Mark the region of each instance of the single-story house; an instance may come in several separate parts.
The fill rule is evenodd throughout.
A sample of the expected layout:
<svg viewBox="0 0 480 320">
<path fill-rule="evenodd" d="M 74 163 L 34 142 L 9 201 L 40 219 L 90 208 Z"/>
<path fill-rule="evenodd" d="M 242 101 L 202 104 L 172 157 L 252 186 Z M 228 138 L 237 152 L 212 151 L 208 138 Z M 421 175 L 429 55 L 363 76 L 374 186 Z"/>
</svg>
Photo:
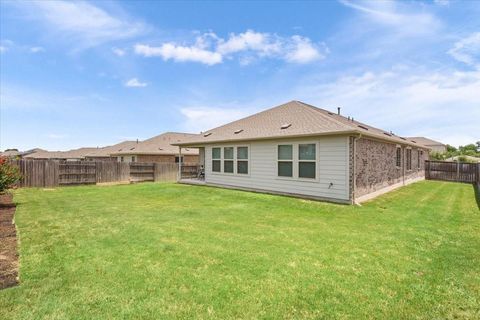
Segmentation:
<svg viewBox="0 0 480 320">
<path fill-rule="evenodd" d="M 208 185 L 288 195 L 350 204 L 365 201 L 377 195 L 424 178 L 424 161 L 428 156 L 429 148 L 415 141 L 395 135 L 391 132 L 375 128 L 340 114 L 321 109 L 299 101 L 292 101 L 281 105 L 190 137 L 185 141 L 172 143 L 182 148 L 199 148 L 199 163 L 204 167 L 204 175 L 200 175 L 199 179 L 183 179 L 179 172 L 179 182 Z"/>
<path fill-rule="evenodd" d="M 124 141 L 114 145 L 100 148 L 98 148 L 94 151 L 90 152 L 85 155 L 85 160 L 90 161 L 117 161 L 117 157 L 112 155 L 112 153 L 125 151 L 129 150 L 140 143 L 137 139 L 137 141 Z"/>
<path fill-rule="evenodd" d="M 84 160 L 87 154 L 94 151 L 99 148 L 87 147 L 82 148 L 74 149 L 67 151 L 47 151 L 43 150 L 29 154 L 23 157 L 24 159 L 43 160 L 54 160 L 73 161 L 77 161 Z"/>
<path fill-rule="evenodd" d="M 437 141 L 424 137 L 408 137 L 407 139 L 416 141 L 416 142 L 428 147 L 429 148 L 431 153 L 445 153 L 447 150 L 446 144 L 440 143 L 442 142 Z"/>
<path fill-rule="evenodd" d="M 172 143 L 177 143 L 197 135 L 185 133 L 167 132 L 141 142 L 129 148 L 122 149 L 124 150 L 112 152 L 111 155 L 117 157 L 117 161 L 122 162 L 135 162 L 154 163 L 158 162 L 171 163 L 178 163 L 180 158 L 180 152 L 178 147 L 172 145 Z M 182 155 L 181 156 L 184 163 L 198 163 L 198 149 L 193 148 L 185 148 L 181 150 Z"/>
</svg>

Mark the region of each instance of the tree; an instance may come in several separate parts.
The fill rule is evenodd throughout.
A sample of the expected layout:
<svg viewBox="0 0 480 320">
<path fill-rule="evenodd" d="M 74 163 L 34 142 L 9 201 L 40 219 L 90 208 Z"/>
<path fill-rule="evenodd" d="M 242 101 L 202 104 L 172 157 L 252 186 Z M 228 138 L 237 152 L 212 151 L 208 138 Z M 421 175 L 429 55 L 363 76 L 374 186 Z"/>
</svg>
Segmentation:
<svg viewBox="0 0 480 320">
<path fill-rule="evenodd" d="M 458 149 L 453 146 L 447 144 L 446 146 L 447 152 L 452 153 L 458 151 L 456 150 Z"/>
<path fill-rule="evenodd" d="M 14 166 L 9 162 L 8 162 L 6 157 L 0 157 L 0 193 L 4 192 L 11 187 L 20 180 L 21 176 L 20 172 L 18 167 Z"/>
</svg>

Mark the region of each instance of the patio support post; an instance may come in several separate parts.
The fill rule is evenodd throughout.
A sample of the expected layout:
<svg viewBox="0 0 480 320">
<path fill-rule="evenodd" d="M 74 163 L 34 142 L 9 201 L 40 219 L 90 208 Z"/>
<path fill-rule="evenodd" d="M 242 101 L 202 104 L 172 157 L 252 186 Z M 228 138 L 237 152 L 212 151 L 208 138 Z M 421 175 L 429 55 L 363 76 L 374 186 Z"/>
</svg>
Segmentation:
<svg viewBox="0 0 480 320">
<path fill-rule="evenodd" d="M 181 148 L 179 145 L 179 157 L 178 176 L 177 181 L 180 181 L 182 177 L 182 157 Z"/>
</svg>

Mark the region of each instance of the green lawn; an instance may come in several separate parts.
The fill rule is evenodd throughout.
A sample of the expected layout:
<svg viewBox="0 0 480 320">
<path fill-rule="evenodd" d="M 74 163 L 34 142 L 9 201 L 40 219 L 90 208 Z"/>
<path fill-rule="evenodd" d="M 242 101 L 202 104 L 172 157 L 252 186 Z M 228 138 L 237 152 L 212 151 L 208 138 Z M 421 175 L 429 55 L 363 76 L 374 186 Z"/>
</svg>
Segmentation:
<svg viewBox="0 0 480 320">
<path fill-rule="evenodd" d="M 337 205 L 283 197 L 205 187 L 168 184 L 144 184 L 104 187 L 71 187 L 52 190 L 24 189 L 16 191 L 17 212 L 16 221 L 20 236 L 21 283 L 19 287 L 0 291 L 0 319 L 10 319 L 177 318 L 222 319 L 254 318 L 399 319 L 480 319 L 480 214 L 471 185 L 435 182 L 420 182 L 383 196 L 360 207 Z"/>
</svg>

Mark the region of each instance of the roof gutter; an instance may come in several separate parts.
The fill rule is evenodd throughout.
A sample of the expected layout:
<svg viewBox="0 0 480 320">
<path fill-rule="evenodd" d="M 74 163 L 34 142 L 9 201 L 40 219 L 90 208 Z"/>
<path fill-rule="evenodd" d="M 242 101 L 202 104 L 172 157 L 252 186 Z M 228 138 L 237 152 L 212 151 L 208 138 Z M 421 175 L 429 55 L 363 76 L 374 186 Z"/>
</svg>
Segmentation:
<svg viewBox="0 0 480 320">
<path fill-rule="evenodd" d="M 172 143 L 171 145 L 177 146 L 188 147 L 201 147 L 207 144 L 225 143 L 226 142 L 230 143 L 234 142 L 249 141 L 259 141 L 281 139 L 291 139 L 307 137 L 324 136 L 340 135 L 357 134 L 360 136 L 364 136 L 383 141 L 387 141 L 392 143 L 412 146 L 429 150 L 432 148 L 407 141 L 399 141 L 386 136 L 384 137 L 357 130 L 348 130 L 346 131 L 338 131 L 323 133 L 306 134 L 292 135 L 284 135 L 267 137 L 249 138 L 224 139 L 222 140 L 198 141 L 186 142 L 182 142 Z"/>
</svg>

